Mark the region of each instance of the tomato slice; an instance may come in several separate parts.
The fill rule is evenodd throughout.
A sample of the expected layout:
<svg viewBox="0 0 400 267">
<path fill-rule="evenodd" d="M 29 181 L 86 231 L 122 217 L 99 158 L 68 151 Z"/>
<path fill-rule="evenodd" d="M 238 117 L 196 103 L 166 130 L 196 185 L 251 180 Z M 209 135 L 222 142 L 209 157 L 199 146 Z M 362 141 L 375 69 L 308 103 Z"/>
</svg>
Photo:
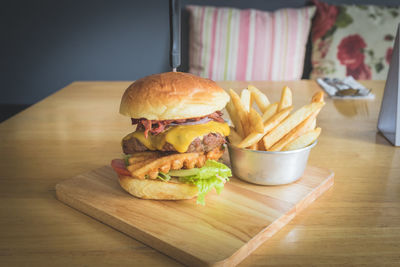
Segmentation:
<svg viewBox="0 0 400 267">
<path fill-rule="evenodd" d="M 111 163 L 111 166 L 114 170 L 116 172 L 120 175 L 125 176 L 131 176 L 131 173 L 126 168 L 124 161 L 121 159 L 113 159 Z"/>
</svg>

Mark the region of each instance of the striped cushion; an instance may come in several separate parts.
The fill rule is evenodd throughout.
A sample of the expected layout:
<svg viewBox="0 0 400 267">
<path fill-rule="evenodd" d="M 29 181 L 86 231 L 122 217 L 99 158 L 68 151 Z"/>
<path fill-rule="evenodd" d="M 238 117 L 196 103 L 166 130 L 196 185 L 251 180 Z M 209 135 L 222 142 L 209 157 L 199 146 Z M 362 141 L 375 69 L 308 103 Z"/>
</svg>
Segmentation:
<svg viewBox="0 0 400 267">
<path fill-rule="evenodd" d="M 188 6 L 190 17 L 190 23 L 189 72 L 197 75 L 215 80 L 296 80 L 302 77 L 306 43 L 309 33 L 312 17 L 315 11 L 315 7 L 309 7 L 298 9 L 283 9 L 273 12 L 266 12 L 252 9 L 242 10 L 231 8 L 218 8 L 206 6 Z"/>
</svg>

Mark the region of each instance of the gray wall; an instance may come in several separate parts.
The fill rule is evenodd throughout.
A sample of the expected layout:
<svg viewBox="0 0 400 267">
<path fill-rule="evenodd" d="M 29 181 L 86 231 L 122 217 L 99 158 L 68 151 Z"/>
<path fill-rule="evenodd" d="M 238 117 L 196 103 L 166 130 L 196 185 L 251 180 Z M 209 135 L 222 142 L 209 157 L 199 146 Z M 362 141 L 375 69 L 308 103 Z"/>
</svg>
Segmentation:
<svg viewBox="0 0 400 267">
<path fill-rule="evenodd" d="M 0 104 L 17 104 L 28 105 L 36 102 L 72 82 L 78 80 L 133 80 L 149 74 L 167 71 L 169 70 L 168 54 L 169 48 L 168 0 L 129 1 L 125 0 L 113 1 L 97 0 L 79 1 L 75 0 L 65 1 L 44 0 L 38 1 L 10 1 L 3 1 L 0 10 L 0 26 L 2 39 L 0 46 L 1 55 L 0 60 L 1 85 Z M 274 10 L 284 7 L 300 7 L 306 5 L 307 0 L 283 0 L 279 1 L 255 0 L 182 0 L 182 5 L 193 4 L 254 8 L 264 10 Z M 187 40 L 187 12 L 183 12 L 182 21 L 182 71 L 186 71 L 188 63 Z M 344 3 L 370 3 L 391 5 L 400 4 L 399 0 L 380 0 L 340 1 L 329 1 L 327 2 Z"/>
</svg>

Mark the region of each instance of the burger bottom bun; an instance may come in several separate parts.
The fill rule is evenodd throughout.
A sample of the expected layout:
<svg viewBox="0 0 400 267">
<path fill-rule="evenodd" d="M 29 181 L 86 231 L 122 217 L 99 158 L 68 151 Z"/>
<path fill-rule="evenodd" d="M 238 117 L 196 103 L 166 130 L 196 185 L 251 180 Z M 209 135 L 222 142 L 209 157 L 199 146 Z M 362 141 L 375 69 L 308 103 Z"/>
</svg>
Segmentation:
<svg viewBox="0 0 400 267">
<path fill-rule="evenodd" d="M 144 199 L 165 200 L 178 200 L 191 199 L 197 196 L 198 191 L 197 186 L 179 182 L 177 179 L 172 179 L 168 182 L 159 180 L 143 179 L 138 179 L 127 176 L 123 176 L 119 175 L 119 182 L 122 188 L 132 195 L 136 197 Z"/>
</svg>

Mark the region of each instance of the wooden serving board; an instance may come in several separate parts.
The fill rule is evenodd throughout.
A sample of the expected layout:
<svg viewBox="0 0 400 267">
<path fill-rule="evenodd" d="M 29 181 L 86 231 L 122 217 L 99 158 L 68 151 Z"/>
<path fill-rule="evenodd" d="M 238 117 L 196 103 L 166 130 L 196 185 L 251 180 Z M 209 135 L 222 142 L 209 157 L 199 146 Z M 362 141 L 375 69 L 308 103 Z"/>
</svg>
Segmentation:
<svg viewBox="0 0 400 267">
<path fill-rule="evenodd" d="M 334 175 L 332 171 L 315 167 L 308 166 L 302 178 L 294 183 L 282 186 L 262 186 L 250 184 L 235 178 L 230 179 L 220 196 L 213 192 L 206 197 L 206 206 L 197 205 L 196 200 L 172 201 L 141 200 L 131 196 L 120 187 L 117 177 L 111 167 L 103 167 L 64 181 L 56 185 L 56 193 L 59 200 L 76 209 L 168 255 L 185 264 L 192 266 L 231 266 L 239 263 L 260 245 L 274 234 L 333 185 Z"/>
</svg>

